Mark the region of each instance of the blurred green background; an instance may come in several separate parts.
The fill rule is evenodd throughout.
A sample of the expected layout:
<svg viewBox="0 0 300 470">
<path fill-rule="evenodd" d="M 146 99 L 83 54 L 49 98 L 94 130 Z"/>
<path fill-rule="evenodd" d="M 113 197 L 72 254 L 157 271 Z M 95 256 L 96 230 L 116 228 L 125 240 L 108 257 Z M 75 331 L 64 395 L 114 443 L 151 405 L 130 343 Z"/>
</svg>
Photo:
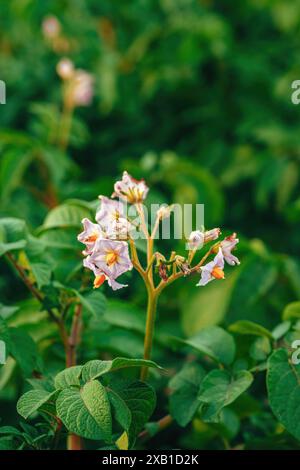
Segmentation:
<svg viewBox="0 0 300 470">
<path fill-rule="evenodd" d="M 166 331 L 181 335 L 192 335 L 204 326 L 219 323 L 227 325 L 239 319 L 249 319 L 271 328 L 280 321 L 282 310 L 287 303 L 300 298 L 300 197 L 299 193 L 300 131 L 300 107 L 291 103 L 291 82 L 300 78 L 300 0 L 284 0 L 137 0 L 126 2 L 122 0 L 42 0 L 0 0 L 0 78 L 7 84 L 7 104 L 0 106 L 0 215 L 24 218 L 33 232 L 42 225 L 47 213 L 56 205 L 72 199 L 94 201 L 99 194 L 111 195 L 113 181 L 126 169 L 137 178 L 144 177 L 150 187 L 149 202 L 205 203 L 205 223 L 207 228 L 221 226 L 225 232 L 236 231 L 241 241 L 238 255 L 242 262 L 241 267 L 229 271 L 225 283 L 213 283 L 203 290 L 194 288 L 195 280 L 177 283 L 161 300 L 159 333 Z M 62 97 L 61 81 L 56 72 L 56 66 L 61 57 L 69 57 L 77 67 L 94 75 L 94 97 L 91 105 L 75 109 L 68 148 L 62 149 L 55 144 L 55 136 L 59 132 Z M 3 262 L 0 273 L 0 294 L 2 303 L 7 304 L 24 297 L 25 290 Z M 134 274 L 129 290 L 117 294 L 138 308 L 144 308 L 144 291 L 138 277 Z M 54 43 L 45 37 L 42 30 L 43 20 L 53 14 L 61 24 L 59 40 Z M 142 341 L 131 339 L 128 344 L 131 355 L 142 353 Z M 120 340 L 110 337 L 104 346 L 118 351 Z M 112 306 L 111 315 L 117 327 L 122 327 L 122 315 L 115 314 Z M 64 272 L 71 268 L 74 261 L 69 260 Z M 167 243 L 162 249 L 173 249 L 174 245 Z M 117 296 L 106 290 L 110 299 Z M 184 249 L 183 242 L 174 248 Z M 81 261 L 79 251 L 75 262 Z"/>
</svg>

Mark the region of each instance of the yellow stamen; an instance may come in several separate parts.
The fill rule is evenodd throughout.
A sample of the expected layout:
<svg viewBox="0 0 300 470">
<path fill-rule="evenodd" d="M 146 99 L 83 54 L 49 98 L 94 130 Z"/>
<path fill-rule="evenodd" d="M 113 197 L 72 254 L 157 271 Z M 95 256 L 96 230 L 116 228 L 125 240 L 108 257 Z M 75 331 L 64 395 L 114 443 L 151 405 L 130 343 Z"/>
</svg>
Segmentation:
<svg viewBox="0 0 300 470">
<path fill-rule="evenodd" d="M 104 282 L 106 278 L 107 277 L 103 274 L 96 276 L 94 280 L 94 288 L 99 288 Z"/>
<path fill-rule="evenodd" d="M 118 254 L 115 252 L 109 252 L 106 256 L 106 263 L 109 267 L 110 266 L 117 262 L 118 260 Z"/>
<path fill-rule="evenodd" d="M 97 233 L 93 233 L 85 239 L 85 242 L 89 243 L 90 242 L 94 242 L 98 239 L 98 235 Z"/>
<path fill-rule="evenodd" d="M 220 267 L 216 266 L 215 266 L 212 271 L 211 273 L 213 277 L 215 277 L 217 279 L 224 279 L 225 275 L 223 270 Z"/>
</svg>

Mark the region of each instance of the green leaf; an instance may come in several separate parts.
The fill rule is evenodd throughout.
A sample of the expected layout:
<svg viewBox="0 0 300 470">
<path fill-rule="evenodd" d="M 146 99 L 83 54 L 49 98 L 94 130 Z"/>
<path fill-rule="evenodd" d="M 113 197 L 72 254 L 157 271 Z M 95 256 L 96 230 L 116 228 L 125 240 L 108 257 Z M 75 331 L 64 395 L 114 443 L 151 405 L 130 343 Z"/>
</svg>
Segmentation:
<svg viewBox="0 0 300 470">
<path fill-rule="evenodd" d="M 98 290 L 95 290 L 84 296 L 77 291 L 76 290 L 76 294 L 80 300 L 83 306 L 89 313 L 95 317 L 99 317 L 99 316 L 103 315 L 106 310 L 106 299 L 103 293 Z"/>
<path fill-rule="evenodd" d="M 253 377 L 251 373 L 247 371 L 239 371 L 235 376 L 231 376 L 229 373 L 223 370 L 214 370 L 206 375 L 202 382 L 199 396 L 198 398 L 203 404 L 201 411 L 201 417 L 204 421 L 211 422 L 217 422 L 221 410 L 236 400 L 243 392 L 249 388 L 253 380 Z"/>
<path fill-rule="evenodd" d="M 153 388 L 149 385 L 140 381 L 136 381 L 117 393 L 126 404 L 132 415 L 132 420 L 128 432 L 130 447 L 132 447 L 137 436 L 151 416 L 155 408 L 156 402 L 156 396 Z"/>
<path fill-rule="evenodd" d="M 104 320 L 108 322 L 109 324 L 130 330 L 139 332 L 144 333 L 145 323 L 145 316 L 144 312 L 139 309 L 134 305 L 127 302 L 126 303 L 116 300 L 109 300 L 106 311 L 104 315 Z"/>
<path fill-rule="evenodd" d="M 30 263 L 30 267 L 31 269 L 39 289 L 43 287 L 44 286 L 49 284 L 51 279 L 51 268 L 48 264 L 44 263 Z"/>
<path fill-rule="evenodd" d="M 272 334 L 273 337 L 276 341 L 284 336 L 290 329 L 292 323 L 290 322 L 292 321 L 285 321 L 281 323 L 280 323 L 273 329 Z"/>
<path fill-rule="evenodd" d="M 0 192 L 2 200 L 7 200 L 13 191 L 19 187 L 25 172 L 34 157 L 33 152 L 27 152 L 25 153 L 23 148 L 13 148 L 6 152 L 1 156 L 0 171 L 0 186 L 1 190 Z"/>
<path fill-rule="evenodd" d="M 82 380 L 85 382 L 95 379 L 106 373 L 115 371 L 119 369 L 130 367 L 141 367 L 145 366 L 149 367 L 160 368 L 155 362 L 141 359 L 133 359 L 125 358 L 119 357 L 121 358 L 116 358 L 110 361 L 92 360 L 85 364 L 82 369 Z"/>
<path fill-rule="evenodd" d="M 231 364 L 234 358 L 235 354 L 235 343 L 233 337 L 223 329 L 217 326 L 213 326 L 204 329 L 200 331 L 197 335 L 187 340 L 182 341 L 186 344 L 194 348 L 203 354 L 207 355 L 216 361 L 223 364 L 227 365 Z"/>
<path fill-rule="evenodd" d="M 43 230 L 47 229 L 67 227 L 76 227 L 76 228 L 81 226 L 81 220 L 86 217 L 91 218 L 91 211 L 85 208 L 80 205 L 72 204 L 63 204 L 56 207 L 49 212 L 47 216 L 41 229 Z"/>
<path fill-rule="evenodd" d="M 23 249 L 26 245 L 27 242 L 26 237 L 27 236 L 26 225 L 24 221 L 20 219 L 14 218 L 0 218 L 0 256 L 10 251 Z"/>
<path fill-rule="evenodd" d="M 12 426 L 3 426 L 1 427 L 0 428 L 0 434 L 7 434 L 17 436 L 22 436 L 22 432 L 16 428 Z"/>
<path fill-rule="evenodd" d="M 183 369 L 172 378 L 169 383 L 169 387 L 171 390 L 171 394 L 169 399 L 171 416 L 175 419 L 180 426 L 186 426 L 193 418 L 200 404 L 198 397 L 200 387 L 202 380 L 206 373 L 204 369 L 199 365 L 195 363 L 188 363 L 183 368 Z"/>
<path fill-rule="evenodd" d="M 243 310 L 243 319 L 248 319 L 262 324 L 262 316 L 258 307 L 261 307 L 261 299 L 275 283 L 277 274 L 277 267 L 272 259 L 266 259 L 260 256 L 254 255 L 256 256 L 250 256 L 241 266 L 237 272 L 238 274 L 232 294 L 230 303 L 228 309 L 228 313 L 226 319 L 229 323 L 233 323 L 241 318 L 241 307 Z M 265 315 L 264 320 L 266 321 Z"/>
<path fill-rule="evenodd" d="M 25 376 L 30 376 L 34 370 L 41 370 L 41 366 L 38 353 L 36 344 L 26 331 L 21 328 L 16 328 L 8 327 L 6 323 L 0 318 L 0 339 L 6 343 L 7 353 L 13 357 L 16 361 L 22 370 Z"/>
<path fill-rule="evenodd" d="M 77 365 L 79 366 L 73 366 L 66 369 L 65 369 L 57 374 L 55 378 L 54 383 L 56 389 L 60 390 L 73 386 L 79 387 L 80 385 L 80 381 L 79 379 L 83 366 Z"/>
<path fill-rule="evenodd" d="M 57 412 L 59 417 L 69 431 L 88 439 L 97 440 L 103 440 L 110 443 L 112 438 L 112 422 L 110 406 L 106 390 L 100 382 L 96 381 L 90 381 L 79 390 L 68 388 L 64 389 L 59 395 L 56 404 Z"/>
<path fill-rule="evenodd" d="M 300 318 L 300 301 L 296 301 L 288 304 L 285 308 L 283 312 L 282 319 L 284 320 L 288 320 L 296 318 Z"/>
<path fill-rule="evenodd" d="M 17 404 L 17 411 L 23 418 L 27 419 L 31 415 L 37 411 L 47 402 L 55 395 L 56 391 L 48 393 L 48 391 L 40 389 L 37 389 L 26 392 L 18 401 Z"/>
<path fill-rule="evenodd" d="M 19 310 L 20 307 L 18 306 L 7 306 L 1 303 L 0 304 L 0 317 L 4 320 L 10 317 Z"/>
<path fill-rule="evenodd" d="M 121 398 L 118 394 L 118 393 L 111 389 L 109 389 L 108 392 L 108 396 L 113 409 L 114 417 L 118 423 L 122 426 L 123 429 L 128 430 L 130 429 L 132 418 L 131 412 L 123 398 Z"/>
<path fill-rule="evenodd" d="M 226 276 L 226 282 L 209 283 L 204 289 L 195 289 L 193 285 L 193 291 L 189 292 L 184 299 L 182 310 L 182 325 L 184 332 L 188 337 L 196 334 L 204 328 L 218 324 L 222 322 L 226 314 L 231 297 L 232 292 L 238 271 L 235 271 Z"/>
<path fill-rule="evenodd" d="M 240 320 L 230 325 L 228 328 L 231 332 L 240 334 L 245 335 L 249 335 L 264 336 L 270 339 L 271 341 L 273 338 L 271 332 L 262 326 L 254 322 L 246 320 Z"/>
<path fill-rule="evenodd" d="M 279 422 L 285 426 L 288 431 L 300 441 L 300 365 L 293 364 L 291 360 L 289 360 L 288 353 L 285 349 L 280 349 L 273 352 L 268 361 L 267 384 L 270 405 L 272 410 Z"/>
<path fill-rule="evenodd" d="M 257 361 L 265 361 L 271 352 L 272 350 L 271 346 L 270 341 L 266 336 L 262 336 L 257 338 L 256 339 L 251 346 L 250 349 L 249 353 L 252 358 Z"/>
</svg>

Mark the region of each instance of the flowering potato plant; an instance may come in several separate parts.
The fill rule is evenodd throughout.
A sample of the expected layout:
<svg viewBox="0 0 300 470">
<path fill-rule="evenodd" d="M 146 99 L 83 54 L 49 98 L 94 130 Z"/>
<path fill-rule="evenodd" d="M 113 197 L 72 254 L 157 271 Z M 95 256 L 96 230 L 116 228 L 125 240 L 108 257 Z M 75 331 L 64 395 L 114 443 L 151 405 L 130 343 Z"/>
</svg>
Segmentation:
<svg viewBox="0 0 300 470">
<path fill-rule="evenodd" d="M 224 265 L 225 261 L 230 265 L 240 264 L 238 258 L 231 253 L 239 241 L 235 233 L 212 245 L 200 261 L 192 265 L 195 254 L 198 249 L 209 242 L 217 240 L 221 232 L 219 228 L 212 229 L 208 231 L 198 230 L 191 232 L 188 238 L 188 252 L 186 258 L 173 250 L 168 260 L 159 252 L 154 250 L 154 242 L 161 221 L 170 216 L 174 206 L 163 206 L 157 210 L 152 229 L 146 222 L 144 209 L 142 203 L 146 199 L 149 189 L 144 180 L 138 181 L 124 171 L 122 179 L 115 183 L 112 197 L 118 200 L 110 199 L 104 196 L 99 196 L 101 203 L 100 208 L 96 214 L 96 224 L 87 219 L 82 220 L 84 231 L 78 235 L 78 240 L 85 245 L 83 265 L 95 274 L 94 288 L 99 288 L 106 280 L 114 291 L 127 286 L 116 281 L 119 276 L 134 267 L 140 274 L 147 289 L 148 301 L 144 348 L 144 359 L 150 359 L 154 332 L 155 317 L 158 298 L 165 287 L 181 277 L 185 277 L 195 273 L 200 273 L 200 279 L 197 286 L 204 286 L 215 279 L 224 279 Z M 147 241 L 146 258 L 146 266 L 143 267 L 140 261 L 133 234 L 133 230 L 138 230 Z M 128 216 L 124 202 L 135 206 L 138 218 L 132 221 Z M 147 379 L 147 367 L 142 368 L 141 379 Z M 213 260 L 204 265 L 210 255 L 214 255 Z M 157 271 L 159 282 L 155 283 L 155 270 Z"/>
<path fill-rule="evenodd" d="M 291 100 L 298 58 L 297 35 L 299 19 L 299 2 L 226 2 L 226 8 L 216 2 L 182 1 L 104 2 L 38 2 L 1 2 L 0 63 L 0 84 L 6 98 L 0 104 L 0 450 L 107 449 L 300 449 L 300 288 L 299 225 L 300 218 L 299 109 Z"/>
<path fill-rule="evenodd" d="M 220 229 L 197 229 L 188 234 L 184 248 L 178 252 L 174 250 L 167 256 L 156 249 L 160 227 L 176 208 L 164 205 L 156 209 L 153 223 L 149 224 L 144 203 L 148 193 L 146 182 L 136 180 L 124 171 L 122 179 L 115 184 L 112 197 L 99 196 L 100 202 L 90 204 L 75 200 L 56 207 L 49 212 L 43 225 L 35 235 L 31 234 L 22 220 L 11 218 L 1 219 L 1 254 L 20 277 L 32 295 L 32 305 L 37 311 L 36 325 L 49 323 L 46 334 L 38 330 L 29 334 L 18 326 L 18 306 L 1 306 L 0 338 L 10 359 L 4 366 L 8 376 L 18 365 L 31 388 L 18 399 L 17 410 L 23 419 L 31 420 L 32 424 L 20 422 L 20 427 L 4 426 L 0 429 L 2 446 L 10 448 L 52 449 L 65 447 L 69 449 L 100 448 L 120 449 L 139 448 L 167 427 L 212 426 L 226 449 L 239 433 L 239 407 L 247 406 L 248 392 L 256 374 L 266 370 L 270 404 L 275 415 L 293 436 L 299 437 L 293 414 L 298 402 L 293 391 L 298 379 L 299 369 L 295 354 L 289 363 L 287 350 L 279 347 L 293 335 L 291 328 L 297 305 L 288 307 L 282 324 L 271 331 L 254 322 L 241 320 L 229 325 L 229 332 L 218 326 L 208 326 L 186 340 L 162 331 L 158 327 L 164 312 L 156 318 L 160 308 L 159 298 L 164 289 L 180 279 L 196 287 L 204 288 L 213 281 L 225 283 L 225 264 L 236 267 L 240 262 L 234 251 L 239 241 L 235 233 L 222 238 Z M 107 283 L 109 297 L 130 288 L 133 269 L 137 271 L 146 288 L 147 300 L 146 318 L 130 310 L 118 313 L 119 304 L 108 304 L 102 291 Z M 63 237 L 67 229 L 74 245 L 76 238 L 74 229 L 81 217 L 83 229 L 76 237 L 85 247 L 75 265 Z M 133 353 L 136 339 L 124 332 L 132 330 L 141 332 L 144 338 L 140 356 Z M 248 355 L 241 349 L 240 334 L 251 340 Z M 282 389 L 290 397 L 289 410 L 282 407 Z M 47 367 L 47 354 L 57 355 L 57 362 Z M 189 352 L 180 368 L 175 363 Z M 59 366 L 63 353 L 65 358 L 65 368 Z M 156 405 L 162 401 L 165 414 Z M 90 220 L 96 207 L 95 221 Z M 107 338 L 107 330 L 109 323 L 112 328 Z M 121 351 L 123 356 L 116 355 L 113 351 Z M 55 331 L 59 333 L 59 343 Z"/>
</svg>

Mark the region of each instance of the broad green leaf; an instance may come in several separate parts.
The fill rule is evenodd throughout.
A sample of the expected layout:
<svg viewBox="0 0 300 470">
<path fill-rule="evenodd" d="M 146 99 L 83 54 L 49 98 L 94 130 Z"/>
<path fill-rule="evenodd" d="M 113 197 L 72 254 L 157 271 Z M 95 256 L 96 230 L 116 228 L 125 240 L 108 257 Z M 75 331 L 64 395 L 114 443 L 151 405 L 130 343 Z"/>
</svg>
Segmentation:
<svg viewBox="0 0 300 470">
<path fill-rule="evenodd" d="M 179 372 L 170 380 L 169 385 L 171 392 L 169 400 L 170 406 L 170 413 L 180 426 L 186 426 L 193 418 L 200 404 L 198 397 L 201 382 L 206 373 L 204 369 L 199 365 L 195 363 L 188 363 L 183 368 L 183 369 Z"/>
<path fill-rule="evenodd" d="M 90 293 L 89 294 L 84 296 L 77 291 L 76 290 L 76 294 L 80 300 L 84 308 L 91 314 L 96 317 L 103 315 L 106 310 L 106 299 L 103 293 L 98 290 L 95 290 Z"/>
<path fill-rule="evenodd" d="M 44 286 L 49 284 L 51 279 L 51 266 L 50 266 L 45 263 L 40 263 L 34 262 L 36 263 L 30 263 L 30 267 L 31 269 L 39 289 L 43 287 Z"/>
<path fill-rule="evenodd" d="M 131 448 L 137 436 L 151 416 L 155 408 L 156 402 L 156 396 L 153 388 L 149 385 L 139 381 L 137 381 L 120 391 L 118 391 L 118 395 L 123 399 L 130 411 L 132 416 L 132 420 L 128 432 L 130 446 Z"/>
<path fill-rule="evenodd" d="M 121 425 L 123 429 L 128 430 L 130 429 L 132 418 L 131 412 L 123 398 L 118 395 L 118 393 L 111 389 L 108 390 L 108 395 L 112 408 L 115 420 Z"/>
<path fill-rule="evenodd" d="M 39 239 L 43 242 L 46 247 L 57 249 L 69 250 L 74 251 L 78 251 L 79 246 L 79 242 L 77 242 L 78 228 L 74 228 L 57 228 L 49 229 L 42 231 L 39 235 Z"/>
<path fill-rule="evenodd" d="M 82 369 L 83 366 L 77 365 L 79 366 L 73 366 L 66 369 L 65 369 L 57 374 L 54 381 L 55 388 L 60 390 L 73 386 L 79 387 L 80 385 L 80 381 L 79 379 Z"/>
<path fill-rule="evenodd" d="M 8 434 L 18 436 L 22 436 L 22 432 L 16 428 L 12 426 L 3 426 L 1 427 L 0 428 L 0 434 Z"/>
<path fill-rule="evenodd" d="M 235 354 L 235 343 L 233 337 L 223 329 L 217 326 L 211 326 L 213 327 L 208 327 L 200 331 L 197 335 L 193 337 L 183 341 L 187 345 L 192 347 L 203 354 L 207 355 L 216 361 L 227 365 L 231 364 L 234 358 Z"/>
<path fill-rule="evenodd" d="M 46 218 L 42 227 L 42 230 L 47 229 L 67 227 L 80 227 L 82 219 L 86 217 L 91 218 L 91 211 L 88 210 L 80 205 L 70 204 L 63 204 L 56 207 L 49 212 Z"/>
<path fill-rule="evenodd" d="M 104 320 L 108 322 L 109 324 L 130 330 L 139 332 L 144 333 L 145 325 L 145 313 L 133 305 L 127 302 L 125 303 L 117 300 L 109 301 L 108 303 L 106 311 L 104 315 Z"/>
<path fill-rule="evenodd" d="M 0 317 L 5 320 L 6 319 L 10 317 L 19 310 L 20 307 L 18 306 L 7 306 L 0 303 Z"/>
<path fill-rule="evenodd" d="M 22 370 L 22 371 L 26 377 L 30 376 L 34 370 L 41 370 L 41 366 L 36 344 L 31 337 L 26 331 L 21 328 L 16 328 L 8 327 L 6 323 L 0 318 L 0 339 L 6 343 L 7 354 L 12 356 L 16 361 Z"/>
<path fill-rule="evenodd" d="M 24 152 L 23 148 L 18 148 L 16 147 L 5 152 L 1 157 L 0 170 L 0 188 L 1 200 L 6 201 L 14 190 L 19 187 L 22 180 L 24 174 L 29 165 L 32 161 L 34 156 L 32 152 Z"/>
<path fill-rule="evenodd" d="M 262 326 L 254 322 L 246 320 L 240 320 L 228 326 L 228 329 L 232 332 L 244 335 L 249 335 L 264 336 L 272 340 L 273 338 L 271 332 Z"/>
<path fill-rule="evenodd" d="M 257 361 L 265 361 L 271 352 L 272 350 L 269 338 L 265 336 L 259 336 L 252 344 L 249 353 L 252 358 Z"/>
<path fill-rule="evenodd" d="M 0 256 L 10 251 L 23 249 L 26 245 L 27 241 L 26 238 L 27 234 L 26 225 L 24 221 L 20 219 L 14 218 L 0 218 Z"/>
<path fill-rule="evenodd" d="M 280 349 L 273 352 L 268 361 L 267 384 L 270 405 L 272 410 L 276 417 L 296 439 L 300 440 L 300 364 L 292 364 L 292 359 L 289 359 L 288 352 L 284 349 Z"/>
<path fill-rule="evenodd" d="M 204 421 L 210 422 L 214 422 L 218 421 L 219 414 L 222 409 L 236 400 L 243 392 L 249 388 L 253 380 L 253 377 L 251 373 L 247 371 L 239 371 L 236 375 L 232 376 L 227 372 L 223 370 L 213 370 L 206 375 L 201 384 L 199 399 L 203 404 L 201 411 L 201 416 Z"/>
<path fill-rule="evenodd" d="M 0 438 L 0 450 L 15 450 L 15 445 L 11 437 L 2 437 L 4 438 Z"/>
<path fill-rule="evenodd" d="M 182 325 L 184 332 L 188 337 L 196 334 L 204 328 L 218 324 L 222 322 L 227 311 L 235 281 L 237 276 L 237 270 L 227 276 L 226 277 L 226 282 L 212 282 L 205 287 L 205 289 L 196 289 L 193 284 L 193 290 L 187 294 L 184 298 L 182 309 Z M 192 283 L 196 284 L 195 279 Z"/>
<path fill-rule="evenodd" d="M 228 309 L 228 313 L 225 320 L 230 324 L 242 318 L 246 320 L 250 320 L 262 324 L 262 320 L 266 321 L 266 314 L 264 315 L 258 307 L 264 308 L 260 300 L 275 283 L 277 274 L 277 267 L 272 259 L 266 259 L 257 255 L 251 255 L 239 268 L 237 272 L 238 276 L 235 283 Z"/>
<path fill-rule="evenodd" d="M 106 373 L 115 371 L 119 369 L 130 367 L 141 367 L 145 366 L 149 367 L 160 368 L 155 362 L 141 359 L 133 359 L 125 358 L 119 357 L 121 358 L 116 358 L 110 361 L 92 360 L 85 364 L 82 369 L 82 380 L 85 382 L 95 379 Z"/>
<path fill-rule="evenodd" d="M 58 415 L 68 430 L 80 436 L 94 440 L 103 440 L 110 443 L 112 438 L 112 422 L 110 406 L 106 390 L 98 381 L 90 381 L 79 390 L 68 388 L 61 391 L 57 399 L 56 406 Z"/>
<path fill-rule="evenodd" d="M 285 320 L 295 319 L 300 318 L 300 301 L 296 301 L 288 304 L 285 308 L 283 312 L 282 319 Z"/>
<path fill-rule="evenodd" d="M 55 395 L 56 391 L 48 393 L 48 391 L 39 389 L 35 389 L 27 392 L 18 400 L 17 405 L 17 411 L 23 418 L 27 419 L 31 415 L 37 411 L 47 402 Z"/>
</svg>

